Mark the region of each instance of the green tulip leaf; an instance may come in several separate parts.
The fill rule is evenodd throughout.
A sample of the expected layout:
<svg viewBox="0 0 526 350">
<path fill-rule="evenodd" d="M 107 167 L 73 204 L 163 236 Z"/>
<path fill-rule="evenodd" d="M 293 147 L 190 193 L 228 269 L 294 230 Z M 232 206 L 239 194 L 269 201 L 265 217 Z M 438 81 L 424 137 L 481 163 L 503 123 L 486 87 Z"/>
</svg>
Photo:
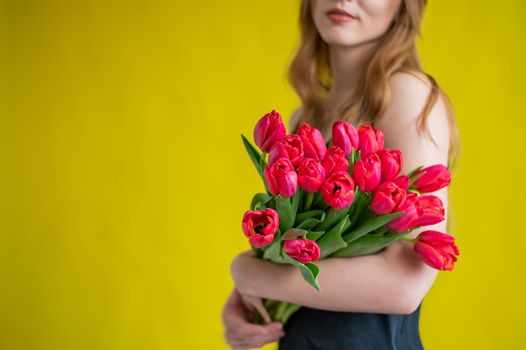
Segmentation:
<svg viewBox="0 0 526 350">
<path fill-rule="evenodd" d="M 388 233 L 383 236 L 378 237 L 369 235 L 364 236 L 356 240 L 351 243 L 346 247 L 337 251 L 330 255 L 330 257 L 352 257 L 359 256 L 376 254 L 382 251 L 386 247 L 393 242 L 403 237 L 408 234 L 410 230 L 403 233 Z"/>
<path fill-rule="evenodd" d="M 415 168 L 406 175 L 410 178 L 411 178 L 419 171 L 423 168 L 425 167 L 422 165 L 420 166 Z"/>
<path fill-rule="evenodd" d="M 319 275 L 319 267 L 315 263 L 311 262 L 304 264 L 294 259 L 289 256 L 283 251 L 283 257 L 284 261 L 289 263 L 300 268 L 301 273 L 304 279 L 315 288 L 315 289 L 319 291 L 320 287 L 316 277 Z"/>
<path fill-rule="evenodd" d="M 276 211 L 278 212 L 280 219 L 280 231 L 285 232 L 292 227 L 295 220 L 295 213 L 293 205 L 290 198 L 285 198 L 280 195 L 275 197 Z"/>
<path fill-rule="evenodd" d="M 245 136 L 241 134 L 241 137 L 245 148 L 251 160 L 256 168 L 256 169 L 262 178 L 264 177 L 262 172 L 261 171 L 261 155 L 259 151 L 249 142 Z"/>
<path fill-rule="evenodd" d="M 322 231 L 326 231 L 330 229 L 334 226 L 339 222 L 340 222 L 342 218 L 348 214 L 351 206 L 350 206 L 345 209 L 339 210 L 338 210 L 334 208 L 330 208 L 327 213 L 325 218 L 318 226 L 317 224 L 316 230 Z"/>
<path fill-rule="evenodd" d="M 259 202 L 257 202 L 252 209 L 253 210 L 262 210 L 266 209 L 266 207 L 263 203 Z"/>
<path fill-rule="evenodd" d="M 345 242 L 350 243 L 371 232 L 386 224 L 397 217 L 401 216 L 405 212 L 401 211 L 402 212 L 398 212 L 377 216 L 368 220 L 359 226 L 355 228 L 350 232 L 343 235 L 342 237 Z"/>
<path fill-rule="evenodd" d="M 295 218 L 302 200 L 302 191 L 299 187 L 295 194 L 292 198 L 291 200 L 292 204 L 292 208 L 294 213 L 294 220 Z"/>
<path fill-rule="evenodd" d="M 282 260 L 281 262 L 290 264 L 299 267 L 302 275 L 305 280 L 317 290 L 320 290 L 319 282 L 318 284 L 317 278 L 319 274 L 319 267 L 315 263 L 311 262 L 304 264 L 288 256 L 283 250 L 282 255 Z"/>
<path fill-rule="evenodd" d="M 257 204 L 261 204 L 258 206 L 263 209 L 264 209 L 268 206 L 264 205 L 273 197 L 265 193 L 257 193 L 252 199 L 251 204 L 250 206 L 251 210 L 255 210 Z"/>
<path fill-rule="evenodd" d="M 326 210 L 324 209 L 328 206 L 325 203 L 325 202 L 322 195 L 321 196 L 321 192 L 316 192 L 314 198 L 313 202 L 310 209 L 321 209 Z"/>
<path fill-rule="evenodd" d="M 295 224 L 298 224 L 308 219 L 313 218 L 317 218 L 321 221 L 325 216 L 325 212 L 322 210 L 310 210 L 305 212 L 297 214 L 295 222 Z"/>
<path fill-rule="evenodd" d="M 345 216 L 337 225 L 317 240 L 317 243 L 320 248 L 320 259 L 324 258 L 328 256 L 332 253 L 347 246 L 347 243 L 342 239 L 341 234 L 346 228 L 350 226 L 349 216 Z"/>
<path fill-rule="evenodd" d="M 320 220 L 316 218 L 311 218 L 305 220 L 295 227 L 297 228 L 306 229 L 304 230 L 309 230 L 313 228 L 320 223 Z"/>
<path fill-rule="evenodd" d="M 265 247 L 264 246 L 263 259 L 265 259 L 270 260 L 277 263 L 283 263 L 282 254 L 281 256 L 282 246 L 282 240 L 281 235 L 279 229 L 275 236 L 273 241 L 269 246 Z"/>
<path fill-rule="evenodd" d="M 371 197 L 368 193 L 360 192 L 357 186 L 355 191 L 355 195 L 352 205 L 351 203 L 350 216 L 351 226 L 356 226 L 358 222 L 364 219 L 367 214 L 363 211 L 366 211 L 369 207 Z"/>
<path fill-rule="evenodd" d="M 322 236 L 325 234 L 325 231 L 308 231 L 306 238 L 312 240 L 316 241 Z"/>
<path fill-rule="evenodd" d="M 317 277 L 319 274 L 319 268 L 315 263 L 311 262 L 305 264 L 300 267 L 302 275 L 307 282 L 313 286 L 316 290 L 320 291 L 320 287 L 318 281 L 317 282 Z"/>
</svg>

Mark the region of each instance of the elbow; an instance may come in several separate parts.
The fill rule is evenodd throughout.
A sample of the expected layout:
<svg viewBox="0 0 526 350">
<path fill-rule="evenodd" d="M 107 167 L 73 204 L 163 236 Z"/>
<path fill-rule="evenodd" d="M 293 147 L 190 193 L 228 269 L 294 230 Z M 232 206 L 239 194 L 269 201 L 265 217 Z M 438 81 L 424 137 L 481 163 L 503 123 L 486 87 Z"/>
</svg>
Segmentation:
<svg viewBox="0 0 526 350">
<path fill-rule="evenodd" d="M 400 307 L 399 314 L 408 315 L 413 313 L 417 310 L 421 303 L 422 299 L 414 296 L 406 298 L 405 297 L 405 301 L 401 303 Z"/>
<path fill-rule="evenodd" d="M 426 293 L 423 290 L 424 288 L 420 286 L 406 285 L 400 293 L 401 296 L 398 300 L 399 314 L 409 315 L 415 312 L 419 307 Z"/>
<path fill-rule="evenodd" d="M 235 285 L 235 287 L 240 293 L 245 294 L 249 294 L 249 290 L 248 281 L 247 279 L 243 277 L 243 272 L 242 267 L 244 267 L 240 264 L 239 257 L 237 257 L 231 262 L 230 267 L 230 272 Z"/>
</svg>

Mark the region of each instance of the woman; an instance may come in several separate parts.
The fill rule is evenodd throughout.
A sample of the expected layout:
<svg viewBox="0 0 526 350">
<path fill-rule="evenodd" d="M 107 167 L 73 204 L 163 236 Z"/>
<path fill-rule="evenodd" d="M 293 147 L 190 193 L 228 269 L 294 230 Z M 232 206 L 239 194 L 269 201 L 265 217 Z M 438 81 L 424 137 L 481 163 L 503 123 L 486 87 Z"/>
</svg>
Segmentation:
<svg viewBox="0 0 526 350">
<path fill-rule="evenodd" d="M 414 48 L 426 0 L 303 0 L 301 6 L 301 24 L 302 42 L 290 67 L 289 78 L 302 102 L 302 107 L 292 114 L 289 130 L 295 130 L 300 122 L 307 122 L 320 129 L 329 142 L 332 123 L 338 119 L 347 120 L 357 127 L 363 123 L 370 123 L 384 132 L 386 148 L 401 150 L 404 157 L 402 173 L 406 174 L 416 166 L 442 163 L 452 169 L 460 149 L 456 125 L 448 99 L 433 79 L 422 71 Z M 250 251 L 241 254 L 232 261 L 231 272 L 236 285 L 223 311 L 226 339 L 233 349 L 244 349 L 256 347 L 279 340 L 279 349 L 422 349 L 418 327 L 420 304 L 436 278 L 437 271 L 424 264 L 414 253 L 411 245 L 399 240 L 379 254 L 345 259 L 331 258 L 319 261 L 321 293 L 308 287 L 296 268 L 255 258 Z M 245 319 L 248 310 L 261 309 L 261 298 L 281 300 L 302 305 L 283 328 L 276 322 L 259 325 L 249 324 Z M 435 192 L 447 208 L 447 187 Z M 449 228 L 444 221 L 427 228 L 447 232 Z M 409 236 L 415 237 L 424 229 L 415 229 Z"/>
</svg>

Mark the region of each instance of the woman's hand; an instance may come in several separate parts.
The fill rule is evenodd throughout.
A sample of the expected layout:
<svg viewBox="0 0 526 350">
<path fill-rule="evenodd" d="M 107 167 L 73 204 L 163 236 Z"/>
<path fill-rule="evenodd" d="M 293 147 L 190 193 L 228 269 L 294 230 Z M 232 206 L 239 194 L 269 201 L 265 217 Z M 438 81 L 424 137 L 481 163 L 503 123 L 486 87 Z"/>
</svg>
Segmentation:
<svg viewBox="0 0 526 350">
<path fill-rule="evenodd" d="M 222 317 L 225 328 L 224 337 L 233 350 L 242 350 L 260 347 L 279 340 L 284 334 L 281 323 L 277 322 L 268 322 L 264 325 L 252 324 L 248 320 L 251 311 L 260 307 L 253 304 L 257 304 L 263 306 L 260 298 L 256 298 L 247 296 L 243 296 L 234 288 L 222 311 Z M 270 321 L 268 314 L 265 310 L 266 318 Z"/>
<path fill-rule="evenodd" d="M 262 300 L 262 298 L 248 295 L 240 293 L 242 301 L 247 309 L 248 309 L 250 313 L 258 312 L 262 317 L 266 324 L 273 322 L 272 321 L 268 312 L 264 306 Z"/>
</svg>

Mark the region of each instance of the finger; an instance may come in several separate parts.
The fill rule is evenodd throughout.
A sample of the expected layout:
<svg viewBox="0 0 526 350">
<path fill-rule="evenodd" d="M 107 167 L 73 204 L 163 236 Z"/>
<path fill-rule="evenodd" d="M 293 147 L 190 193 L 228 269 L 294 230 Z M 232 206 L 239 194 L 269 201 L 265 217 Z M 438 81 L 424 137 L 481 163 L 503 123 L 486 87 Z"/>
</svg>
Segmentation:
<svg viewBox="0 0 526 350">
<path fill-rule="evenodd" d="M 236 330 L 239 334 L 248 336 L 260 334 L 265 334 L 278 333 L 282 331 L 283 327 L 281 323 L 277 322 L 272 322 L 272 323 L 261 325 L 257 324 L 253 324 L 247 323 L 241 327 L 237 328 Z"/>
<path fill-rule="evenodd" d="M 272 321 L 268 312 L 264 306 L 261 301 L 261 299 L 259 299 L 259 301 L 254 304 L 253 304 L 264 320 L 266 324 L 270 324 Z"/>
<path fill-rule="evenodd" d="M 244 303 L 253 309 L 255 308 L 259 313 L 267 324 L 272 322 L 267 310 L 266 309 L 263 304 L 262 299 L 258 297 L 254 297 L 246 295 L 242 295 L 242 299 Z"/>
<path fill-rule="evenodd" d="M 249 313 L 253 313 L 256 309 L 256 307 L 250 302 L 244 299 L 242 299 L 243 304 L 245 308 Z"/>
<path fill-rule="evenodd" d="M 232 331 L 227 331 L 225 334 L 225 338 L 227 343 L 233 348 L 231 349 L 249 349 L 251 340 L 250 337 L 244 336 Z"/>
<path fill-rule="evenodd" d="M 282 331 L 277 331 L 266 334 L 248 335 L 250 336 L 231 333 L 226 336 L 230 343 L 235 344 L 242 346 L 247 346 L 251 348 L 255 347 L 259 347 L 265 344 L 271 343 L 277 341 L 286 334 Z"/>
<path fill-rule="evenodd" d="M 283 331 L 282 333 L 275 334 L 255 337 L 247 344 L 251 347 L 261 347 L 268 344 L 278 341 L 284 335 Z"/>
<path fill-rule="evenodd" d="M 223 315 L 223 321 L 224 325 L 228 328 L 234 328 L 236 329 L 247 328 L 246 331 L 251 332 L 249 331 L 253 331 L 257 333 L 257 331 L 255 327 L 251 327 L 248 325 L 252 325 L 247 319 L 245 314 L 240 314 L 237 312 L 226 311 Z"/>
<path fill-rule="evenodd" d="M 247 332 L 242 330 L 236 329 L 227 329 L 224 333 L 228 336 L 237 339 L 251 339 L 255 337 L 273 336 L 277 336 L 283 334 L 283 330 L 279 328 L 260 328 L 258 332 Z"/>
<path fill-rule="evenodd" d="M 283 325 L 278 322 L 273 322 L 265 324 L 254 324 L 247 321 L 246 319 L 235 313 L 229 313 L 225 313 L 224 322 L 225 328 L 244 335 L 252 335 L 268 333 L 274 331 L 283 329 Z"/>
</svg>

